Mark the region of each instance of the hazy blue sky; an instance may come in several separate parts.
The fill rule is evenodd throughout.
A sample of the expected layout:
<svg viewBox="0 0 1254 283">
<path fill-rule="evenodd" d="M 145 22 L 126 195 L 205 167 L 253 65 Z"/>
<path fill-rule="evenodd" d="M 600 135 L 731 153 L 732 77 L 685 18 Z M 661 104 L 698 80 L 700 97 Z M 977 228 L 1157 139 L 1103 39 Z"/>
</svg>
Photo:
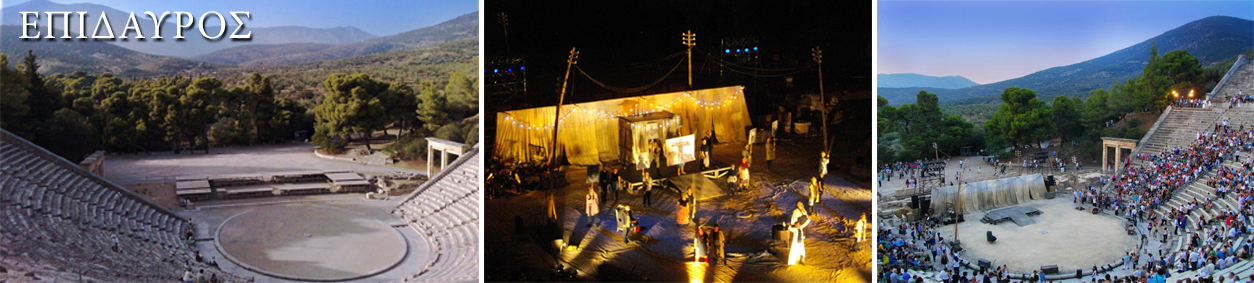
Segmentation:
<svg viewBox="0 0 1254 283">
<path fill-rule="evenodd" d="M 1254 18 L 1254 0 L 1232 1 L 951 1 L 878 1 L 877 73 L 916 73 L 934 76 L 960 75 L 981 84 L 991 83 L 1016 78 L 1051 67 L 1070 65 L 1108 54 L 1151 38 L 1181 25 L 1210 16 L 1223 15 L 1249 19 Z"/>
<path fill-rule="evenodd" d="M 390 35 L 436 24 L 458 16 L 479 10 L 477 1 L 454 0 L 428 1 L 392 0 L 312 1 L 276 0 L 218 0 L 200 1 L 178 0 L 51 0 L 56 3 L 89 3 L 105 5 L 125 12 L 164 11 L 189 11 L 198 18 L 203 12 L 216 11 L 225 14 L 230 11 L 249 11 L 253 20 L 245 23 L 263 27 L 293 25 L 322 28 L 345 26 L 354 26 L 378 36 Z M 30 1 L 28 0 L 4 0 L 5 7 Z"/>
</svg>

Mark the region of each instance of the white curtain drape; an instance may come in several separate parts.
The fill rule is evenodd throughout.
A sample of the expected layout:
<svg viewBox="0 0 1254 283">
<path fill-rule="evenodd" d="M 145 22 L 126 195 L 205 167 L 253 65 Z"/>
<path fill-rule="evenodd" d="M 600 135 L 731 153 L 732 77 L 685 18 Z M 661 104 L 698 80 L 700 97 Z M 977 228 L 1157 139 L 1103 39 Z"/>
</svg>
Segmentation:
<svg viewBox="0 0 1254 283">
<path fill-rule="evenodd" d="M 1036 199 L 1044 199 L 1046 191 L 1042 174 L 1032 174 L 1023 176 L 1004 178 L 964 184 L 958 196 L 961 200 L 961 212 L 968 213 L 983 211 L 1024 203 Z M 955 200 L 954 196 L 957 186 L 947 186 L 931 190 L 933 208 L 939 211 L 948 209 Z"/>
<path fill-rule="evenodd" d="M 563 105 L 558 141 L 558 147 L 573 165 L 597 165 L 619 159 L 619 117 L 665 111 L 670 112 L 680 117 L 679 136 L 693 134 L 700 137 L 712 129 L 720 142 L 745 142 L 745 126 L 750 125 L 750 119 L 744 99 L 742 86 L 724 87 Z M 542 107 L 499 112 L 497 116 L 496 154 L 500 158 L 517 162 L 530 162 L 544 159 L 551 145 L 555 106 Z"/>
</svg>

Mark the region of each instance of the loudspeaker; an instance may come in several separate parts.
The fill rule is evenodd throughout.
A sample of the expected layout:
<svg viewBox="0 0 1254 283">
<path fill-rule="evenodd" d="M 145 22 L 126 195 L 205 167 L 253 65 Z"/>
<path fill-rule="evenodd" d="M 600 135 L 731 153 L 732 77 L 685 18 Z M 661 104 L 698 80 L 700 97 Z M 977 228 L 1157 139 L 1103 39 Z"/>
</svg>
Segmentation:
<svg viewBox="0 0 1254 283">
<path fill-rule="evenodd" d="M 1047 188 L 1051 188 L 1057 185 L 1054 177 L 1054 175 L 1047 175 L 1045 179 L 1045 184 Z"/>
<path fill-rule="evenodd" d="M 919 197 L 918 195 L 915 195 L 911 196 L 911 199 L 909 207 L 912 209 L 916 209 L 920 208 L 919 205 Z"/>
<path fill-rule="evenodd" d="M 923 197 L 919 197 L 919 207 L 922 215 L 930 215 L 931 196 L 921 196 Z"/>
</svg>

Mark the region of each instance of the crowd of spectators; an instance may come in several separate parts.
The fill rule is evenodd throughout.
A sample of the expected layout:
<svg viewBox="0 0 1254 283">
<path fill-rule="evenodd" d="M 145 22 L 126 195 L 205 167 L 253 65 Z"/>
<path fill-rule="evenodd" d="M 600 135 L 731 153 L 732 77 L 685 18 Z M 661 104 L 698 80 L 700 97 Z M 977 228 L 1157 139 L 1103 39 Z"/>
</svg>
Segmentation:
<svg viewBox="0 0 1254 283">
<path fill-rule="evenodd" d="M 1081 279 L 1085 282 L 1163 282 L 1174 273 L 1189 272 L 1181 282 L 1254 282 L 1254 276 L 1239 278 L 1232 272 L 1216 277 L 1218 272 L 1249 259 L 1254 248 L 1249 240 L 1242 240 L 1254 227 L 1250 217 L 1254 212 L 1250 205 L 1254 197 L 1253 166 L 1248 155 L 1254 147 L 1254 130 L 1243 125 L 1233 127 L 1226 120 L 1196 134 L 1196 139 L 1188 146 L 1162 150 L 1157 153 L 1140 153 L 1122 160 L 1127 172 L 1117 172 L 1104 181 L 1114 183 L 1108 188 L 1091 187 L 1073 192 L 1073 200 L 1079 206 L 1086 206 L 1124 217 L 1131 224 L 1145 224 L 1135 250 L 1127 252 L 1123 258 L 1124 275 L 1116 275 L 1093 268 L 1092 273 Z M 938 222 L 931 217 L 916 221 L 904 221 L 894 225 L 881 220 L 877 249 L 881 283 L 923 282 L 922 278 L 907 271 L 924 271 L 943 282 L 1043 282 L 1045 275 L 1039 269 L 1027 274 L 1009 274 L 1004 266 L 985 270 L 964 269 L 958 262 L 962 252 L 950 250 L 950 246 L 937 230 Z M 896 163 L 881 168 L 881 178 L 903 177 L 916 168 L 909 163 Z M 1202 198 L 1180 192 L 1195 182 L 1214 188 L 1214 192 L 1202 192 Z M 1174 203 L 1169 200 L 1173 198 L 1184 198 Z M 1170 244 L 1178 239 L 1179 246 Z"/>
</svg>

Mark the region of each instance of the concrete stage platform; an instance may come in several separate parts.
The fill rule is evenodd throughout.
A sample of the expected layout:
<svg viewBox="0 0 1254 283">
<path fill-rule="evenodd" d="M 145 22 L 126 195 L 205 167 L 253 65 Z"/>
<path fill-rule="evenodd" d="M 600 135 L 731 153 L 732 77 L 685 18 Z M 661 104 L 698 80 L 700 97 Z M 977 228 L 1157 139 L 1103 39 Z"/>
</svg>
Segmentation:
<svg viewBox="0 0 1254 283">
<path fill-rule="evenodd" d="M 715 160 L 711 160 L 711 166 L 702 172 L 699 161 L 689 162 L 685 163 L 685 170 L 688 174 L 683 176 L 690 176 L 695 175 L 710 178 L 722 178 L 732 173 L 731 170 L 732 164 L 722 162 Z M 643 179 L 643 172 L 634 168 L 620 168 L 619 173 L 622 178 L 628 182 L 628 191 L 633 193 L 640 189 L 644 186 Z M 668 166 L 656 170 L 656 176 L 653 169 L 647 169 L 650 173 L 655 186 L 665 184 L 664 180 L 677 177 L 677 166 Z M 591 166 L 587 172 L 597 172 L 597 167 Z"/>
<path fill-rule="evenodd" d="M 1071 199 L 1057 198 L 1050 200 L 1037 200 L 1024 203 L 1018 206 L 1042 211 L 1040 215 L 1032 217 L 1036 223 L 1028 226 L 987 224 L 976 221 L 968 221 L 958 224 L 959 237 L 965 250 L 961 256 L 968 261 L 975 262 L 982 258 L 994 262 L 995 266 L 1005 265 L 1014 273 L 1029 273 L 1046 265 L 1057 265 L 1060 271 L 1073 273 L 1077 269 L 1089 270 L 1095 265 L 1100 266 L 1109 264 L 1121 258 L 1125 252 L 1133 250 L 1140 237 L 1127 235 L 1122 218 L 1104 213 L 1095 215 L 1086 210 L 1075 210 Z M 936 228 L 947 239 L 953 239 L 955 230 L 951 224 Z M 999 239 L 993 243 L 987 242 L 984 234 L 990 230 Z M 966 219 L 981 219 L 986 213 L 968 213 Z"/>
<path fill-rule="evenodd" d="M 1040 215 L 1042 212 L 1036 208 L 1016 205 L 1014 206 L 989 211 L 980 221 L 984 223 L 996 225 L 1006 220 L 1014 221 L 1020 227 L 1029 225 L 1035 223 L 1030 216 Z"/>
<path fill-rule="evenodd" d="M 694 174 L 672 177 L 665 180 L 670 187 L 678 189 L 681 192 L 690 186 L 694 188 L 694 197 L 698 200 L 705 200 L 725 195 L 727 191 L 726 182 L 720 179 L 716 180 L 712 180 L 701 174 Z"/>
</svg>

